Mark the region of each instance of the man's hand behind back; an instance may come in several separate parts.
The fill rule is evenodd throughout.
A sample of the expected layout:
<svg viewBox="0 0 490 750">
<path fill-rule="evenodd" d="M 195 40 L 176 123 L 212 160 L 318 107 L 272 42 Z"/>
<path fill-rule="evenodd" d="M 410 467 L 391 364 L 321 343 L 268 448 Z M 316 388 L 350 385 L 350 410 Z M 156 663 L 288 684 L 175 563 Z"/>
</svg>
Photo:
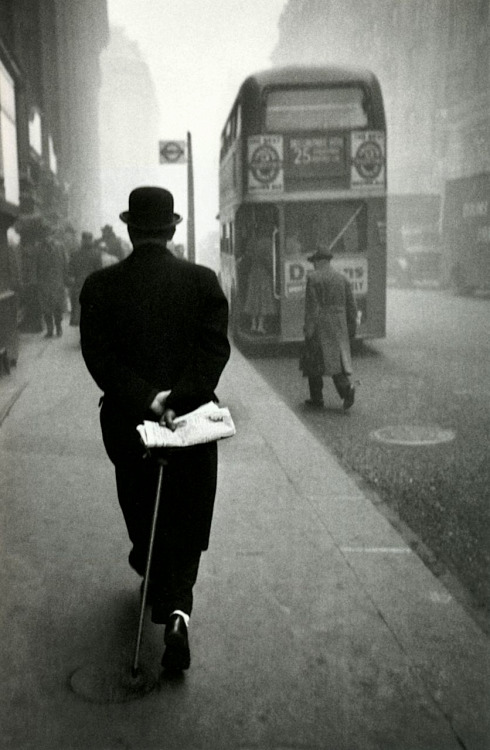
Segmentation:
<svg viewBox="0 0 490 750">
<path fill-rule="evenodd" d="M 176 415 L 174 411 L 170 409 L 165 409 L 166 400 L 170 393 L 170 389 L 157 393 L 149 408 L 159 417 L 159 424 L 167 427 L 173 431 L 177 428 L 174 422 Z"/>
</svg>

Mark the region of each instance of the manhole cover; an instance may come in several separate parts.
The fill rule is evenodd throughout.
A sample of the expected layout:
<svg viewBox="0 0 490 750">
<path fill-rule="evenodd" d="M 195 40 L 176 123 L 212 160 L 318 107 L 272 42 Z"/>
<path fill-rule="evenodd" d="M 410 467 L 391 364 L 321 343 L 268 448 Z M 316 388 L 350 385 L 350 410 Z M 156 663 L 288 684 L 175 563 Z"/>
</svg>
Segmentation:
<svg viewBox="0 0 490 750">
<path fill-rule="evenodd" d="M 414 446 L 432 445 L 450 442 L 456 437 L 454 431 L 442 429 L 436 426 L 398 425 L 396 426 L 389 426 L 373 431 L 370 436 L 379 442 L 394 444 Z"/>
<path fill-rule="evenodd" d="M 156 688 L 157 681 L 154 675 L 147 670 L 141 669 L 133 677 L 129 665 L 113 665 L 109 667 L 95 664 L 87 664 L 77 669 L 70 677 L 70 686 L 74 692 L 90 702 L 99 703 L 122 703 L 142 698 Z"/>
</svg>

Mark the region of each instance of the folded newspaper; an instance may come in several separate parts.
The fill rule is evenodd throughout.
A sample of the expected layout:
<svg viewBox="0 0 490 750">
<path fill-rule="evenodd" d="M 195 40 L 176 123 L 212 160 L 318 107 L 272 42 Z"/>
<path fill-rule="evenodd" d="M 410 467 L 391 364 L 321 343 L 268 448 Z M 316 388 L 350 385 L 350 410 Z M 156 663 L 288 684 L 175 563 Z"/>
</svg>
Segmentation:
<svg viewBox="0 0 490 750">
<path fill-rule="evenodd" d="M 146 448 L 179 447 L 185 447 L 214 441 L 233 436 L 236 432 L 235 426 L 228 408 L 219 406 L 213 402 L 209 402 L 189 413 L 175 418 L 176 429 L 174 431 L 153 421 L 146 421 L 136 427 L 141 439 Z"/>
</svg>

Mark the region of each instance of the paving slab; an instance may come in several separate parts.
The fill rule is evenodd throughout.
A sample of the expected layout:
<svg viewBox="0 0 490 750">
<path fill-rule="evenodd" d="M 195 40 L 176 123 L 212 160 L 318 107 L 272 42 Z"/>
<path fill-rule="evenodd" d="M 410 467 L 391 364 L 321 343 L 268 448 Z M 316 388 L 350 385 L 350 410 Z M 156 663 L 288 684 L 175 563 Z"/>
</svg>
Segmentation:
<svg viewBox="0 0 490 750">
<path fill-rule="evenodd" d="M 0 747 L 45 750 L 168 750 L 232 750 L 482 750 L 490 747 L 488 723 L 489 665 L 488 641 L 472 620 L 387 521 L 355 481 L 235 349 L 218 391 L 235 418 L 238 435 L 221 443 L 218 493 L 210 549 L 203 557 L 190 631 L 193 664 L 183 679 L 160 679 L 157 690 L 137 702 L 101 705 L 84 700 L 70 689 L 70 674 L 87 663 L 107 667 L 131 662 L 138 619 L 139 580 L 125 562 L 129 547 L 115 492 L 112 468 L 104 453 L 98 427 L 97 390 L 84 368 L 75 331 L 70 331 L 31 360 L 36 364 L 0 430 L 1 549 L 0 666 L 4 680 L 0 698 Z M 141 661 L 157 674 L 162 647 L 162 628 L 146 620 Z"/>
</svg>

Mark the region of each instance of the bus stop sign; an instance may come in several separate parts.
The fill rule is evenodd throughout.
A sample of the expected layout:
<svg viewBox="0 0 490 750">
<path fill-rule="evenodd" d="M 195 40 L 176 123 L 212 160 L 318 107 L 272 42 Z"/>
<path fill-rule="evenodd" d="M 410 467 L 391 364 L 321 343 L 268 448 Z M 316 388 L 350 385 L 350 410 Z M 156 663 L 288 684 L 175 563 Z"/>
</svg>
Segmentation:
<svg viewBox="0 0 490 750">
<path fill-rule="evenodd" d="M 186 163 L 186 145 L 185 141 L 159 141 L 159 159 L 160 163 L 175 164 L 179 164 Z"/>
</svg>

